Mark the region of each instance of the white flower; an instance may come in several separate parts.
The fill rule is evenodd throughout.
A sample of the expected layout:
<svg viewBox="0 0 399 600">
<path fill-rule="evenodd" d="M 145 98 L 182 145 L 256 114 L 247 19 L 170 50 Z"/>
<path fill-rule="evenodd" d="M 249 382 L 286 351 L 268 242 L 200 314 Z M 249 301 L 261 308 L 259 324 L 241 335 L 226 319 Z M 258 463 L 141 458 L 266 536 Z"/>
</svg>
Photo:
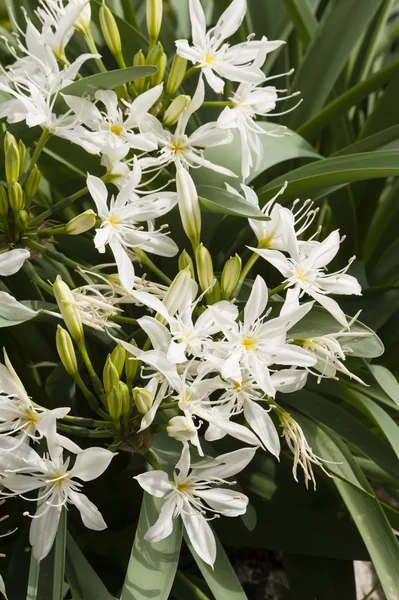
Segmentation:
<svg viewBox="0 0 399 600">
<path fill-rule="evenodd" d="M 266 307 L 268 298 L 266 284 L 261 277 L 257 276 L 250 295 L 244 309 L 244 318 L 242 322 L 236 323 L 224 329 L 226 342 L 215 342 L 220 348 L 221 357 L 215 361 L 223 378 L 232 379 L 240 383 L 242 379 L 242 369 L 249 371 L 265 394 L 271 397 L 275 396 L 276 390 L 271 379 L 269 368 L 272 364 L 305 367 L 313 365 L 316 361 L 312 355 L 301 348 L 292 344 L 287 343 L 286 338 L 287 331 L 311 309 L 312 304 L 308 303 L 292 309 L 288 302 L 283 307 L 279 317 L 265 321 L 267 314 L 262 317 Z"/>
<path fill-rule="evenodd" d="M 292 238 L 290 245 L 290 258 L 286 257 L 283 253 L 277 250 L 250 248 L 264 258 L 280 271 L 285 278 L 287 287 L 293 287 L 294 291 L 292 300 L 305 293 L 311 296 L 333 315 L 340 324 L 347 327 L 348 323 L 344 313 L 336 301 L 329 297 L 328 294 L 352 294 L 361 295 L 361 288 L 356 278 L 346 273 L 353 260 L 353 258 L 344 269 L 330 274 L 325 274 L 325 267 L 331 262 L 338 252 L 340 244 L 339 230 L 333 232 L 322 242 L 311 241 L 307 242 L 297 242 L 296 237 Z"/>
<path fill-rule="evenodd" d="M 42 30 L 41 34 L 44 41 L 52 50 L 55 56 L 61 61 L 65 61 L 65 48 L 72 36 L 75 29 L 82 31 L 86 31 L 90 21 L 91 13 L 89 0 L 70 0 L 65 6 L 61 0 L 41 0 L 36 13 L 42 24 Z"/>
<path fill-rule="evenodd" d="M 40 313 L 19 302 L 12 296 L 6 292 L 0 291 L 0 317 L 9 322 L 9 325 L 15 325 L 34 318 Z"/>
<path fill-rule="evenodd" d="M 77 96 L 63 95 L 66 102 L 83 124 L 89 128 L 88 135 L 93 141 L 107 157 L 107 163 L 110 167 L 112 163 L 119 162 L 132 148 L 148 152 L 157 149 L 157 141 L 154 135 L 148 132 L 144 134 L 133 132 L 135 128 L 140 128 L 148 115 L 148 111 L 157 100 L 162 92 L 162 83 L 140 95 L 127 107 L 126 111 L 122 111 L 116 93 L 111 90 L 98 90 L 95 94 L 95 99 L 105 105 L 105 111 L 99 109 L 95 103 Z"/>
<path fill-rule="evenodd" d="M 128 291 L 132 289 L 134 281 L 134 268 L 126 249 L 139 248 L 163 256 L 174 256 L 179 250 L 173 240 L 163 233 L 152 229 L 152 220 L 169 212 L 176 202 L 176 195 L 170 192 L 164 192 L 149 195 L 142 199 L 132 199 L 129 186 L 124 187 L 116 197 L 112 197 L 109 209 L 107 203 L 108 193 L 105 185 L 102 180 L 89 174 L 87 180 L 89 191 L 97 207 L 97 212 L 102 221 L 100 228 L 96 230 L 96 235 L 94 241 L 96 247 L 101 253 L 105 253 L 105 245 L 109 244 L 115 258 L 121 283 Z M 135 225 L 141 221 L 148 221 L 149 231 L 144 231 Z"/>
<path fill-rule="evenodd" d="M 19 271 L 22 267 L 26 259 L 30 258 L 30 254 L 29 250 L 20 248 L 16 248 L 0 254 L 0 276 L 9 276 L 14 274 Z"/>
<path fill-rule="evenodd" d="M 258 66 L 254 66 L 249 63 L 255 59 L 261 46 L 262 42 L 256 41 L 247 41 L 230 47 L 228 43 L 222 43 L 237 31 L 243 21 L 246 11 L 246 0 L 233 0 L 220 17 L 215 27 L 206 32 L 206 19 L 200 0 L 190 0 L 189 4 L 193 45 L 189 44 L 188 40 L 176 40 L 177 53 L 190 61 L 201 69 L 211 88 L 217 93 L 222 93 L 224 88 L 223 78 L 233 81 L 252 83 L 256 84 L 264 80 L 265 76 Z M 266 43 L 266 51 L 269 52 L 279 47 L 284 42 L 276 41 Z"/>
<path fill-rule="evenodd" d="M 216 542 L 211 528 L 205 515 L 209 512 L 219 515 L 234 517 L 245 513 L 248 503 L 248 498 L 242 493 L 224 488 L 219 486 L 233 484 L 225 479 L 234 475 L 244 469 L 254 456 L 257 448 L 246 448 L 216 457 L 219 465 L 201 469 L 190 469 L 190 455 L 188 446 L 184 446 L 181 457 L 175 468 L 173 480 L 170 480 L 167 473 L 163 471 L 153 471 L 142 474 L 135 477 L 143 489 L 148 493 L 158 498 L 163 498 L 164 502 L 158 520 L 147 532 L 144 537 L 151 542 L 156 542 L 169 536 L 173 529 L 173 520 L 181 516 L 185 528 L 191 543 L 199 556 L 203 561 L 212 566 L 216 558 Z"/>
</svg>

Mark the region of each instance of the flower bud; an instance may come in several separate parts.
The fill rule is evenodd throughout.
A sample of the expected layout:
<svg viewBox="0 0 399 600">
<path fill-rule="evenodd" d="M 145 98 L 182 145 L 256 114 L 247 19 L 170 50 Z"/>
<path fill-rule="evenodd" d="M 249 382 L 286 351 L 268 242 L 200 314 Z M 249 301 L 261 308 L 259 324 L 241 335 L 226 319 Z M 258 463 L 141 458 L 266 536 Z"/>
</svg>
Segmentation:
<svg viewBox="0 0 399 600">
<path fill-rule="evenodd" d="M 22 140 L 19 140 L 18 144 L 18 148 L 20 163 L 19 175 L 18 179 L 20 179 L 23 173 L 24 169 L 25 162 L 26 156 L 26 147 Z"/>
<path fill-rule="evenodd" d="M 116 347 L 113 350 L 110 356 L 113 364 L 115 367 L 118 373 L 119 377 L 120 377 L 123 371 L 124 366 L 126 357 L 126 351 L 122 345 L 118 343 Z"/>
<path fill-rule="evenodd" d="M 122 405 L 123 401 L 122 397 L 122 393 L 118 386 L 114 386 L 110 391 L 106 393 L 106 400 L 108 411 L 114 424 L 119 428 L 119 420 L 121 416 L 122 412 Z"/>
<path fill-rule="evenodd" d="M 205 248 L 201 242 L 196 251 L 196 262 L 197 266 L 198 278 L 200 285 L 202 291 L 207 291 L 213 285 L 214 279 L 214 275 L 212 259 L 210 254 L 206 247 Z"/>
<path fill-rule="evenodd" d="M 132 400 L 130 392 L 128 387 L 125 382 L 120 381 L 118 387 L 121 394 L 122 406 L 122 413 L 121 413 L 123 417 L 129 417 L 130 414 L 132 409 Z"/>
<path fill-rule="evenodd" d="M 20 231 L 24 231 L 26 229 L 29 219 L 29 215 L 27 211 L 23 209 L 19 211 L 17 216 L 18 228 Z"/>
<path fill-rule="evenodd" d="M 78 344 L 82 342 L 84 338 L 83 326 L 78 308 L 77 308 L 73 294 L 67 284 L 62 280 L 61 276 L 58 275 L 54 283 L 53 288 L 55 298 L 66 326 L 74 341 Z"/>
<path fill-rule="evenodd" d="M 56 345 L 58 353 L 64 367 L 68 374 L 72 377 L 76 377 L 78 374 L 78 368 L 76 356 L 73 344 L 71 337 L 67 331 L 58 324 L 56 335 Z"/>
<path fill-rule="evenodd" d="M 186 296 L 190 283 L 192 279 L 189 267 L 179 272 L 171 284 L 164 298 L 163 303 L 170 315 L 174 315 L 180 307 Z"/>
<path fill-rule="evenodd" d="M 163 81 L 166 68 L 167 64 L 167 56 L 165 52 L 163 52 L 160 56 L 156 65 L 158 69 L 158 72 L 153 75 L 152 76 L 150 82 L 151 80 L 151 86 L 154 87 L 158 85 Z"/>
<path fill-rule="evenodd" d="M 9 184 L 8 193 L 9 197 L 10 205 L 14 213 L 18 213 L 22 209 L 23 203 L 23 193 L 21 185 L 17 181 L 13 181 Z"/>
<path fill-rule="evenodd" d="M 96 215 L 93 210 L 89 209 L 77 216 L 72 219 L 66 224 L 65 228 L 65 232 L 69 235 L 77 235 L 89 230 L 95 225 L 96 221 Z"/>
<path fill-rule="evenodd" d="M 4 138 L 3 146 L 4 148 L 4 154 L 6 155 L 9 148 L 11 144 L 15 144 L 17 146 L 16 138 L 10 132 L 6 131 Z"/>
<path fill-rule="evenodd" d="M 14 181 L 18 181 L 20 172 L 20 156 L 17 145 L 15 141 L 9 144 L 8 148 L 5 154 L 5 164 L 6 180 L 9 185 Z"/>
<path fill-rule="evenodd" d="M 197 430 L 192 422 L 187 417 L 183 416 L 176 416 L 169 420 L 166 430 L 169 436 L 181 442 L 187 442 L 193 439 L 197 436 Z"/>
<path fill-rule="evenodd" d="M 111 391 L 113 387 L 118 385 L 120 379 L 119 374 L 117 369 L 113 363 L 110 355 L 108 355 L 103 371 L 103 382 L 104 388 L 107 393 Z"/>
<path fill-rule="evenodd" d="M 7 193 L 4 187 L 0 185 L 0 219 L 7 216 L 8 212 L 8 198 Z"/>
<path fill-rule="evenodd" d="M 229 299 L 233 293 L 238 283 L 241 272 L 242 262 L 240 258 L 237 253 L 234 257 L 230 257 L 226 262 L 224 266 L 221 278 L 221 285 L 222 297 L 225 299 Z"/>
<path fill-rule="evenodd" d="M 172 63 L 168 79 L 166 85 L 166 94 L 169 96 L 173 96 L 176 92 L 182 83 L 186 72 L 187 64 L 187 59 L 183 58 L 176 54 L 172 62 Z"/>
<path fill-rule="evenodd" d="M 159 37 L 159 33 L 161 28 L 163 11 L 163 0 L 146 0 L 146 13 L 147 27 L 150 44 L 150 47 L 154 45 Z"/>
<path fill-rule="evenodd" d="M 130 390 L 132 387 L 135 379 L 140 365 L 140 361 L 131 354 L 126 352 L 125 365 L 125 371 L 127 384 Z M 133 345 L 137 347 L 137 345 L 134 339 L 129 342 Z"/>
<path fill-rule="evenodd" d="M 191 100 L 190 96 L 184 95 L 180 95 L 174 99 L 164 114 L 163 123 L 164 126 L 171 126 L 175 124 Z"/>
<path fill-rule="evenodd" d="M 179 210 L 184 231 L 195 249 L 199 245 L 201 229 L 201 216 L 197 191 L 191 176 L 185 168 L 178 164 L 176 174 L 176 181 Z"/>
<path fill-rule="evenodd" d="M 133 89 L 137 94 L 141 94 L 144 90 L 146 86 L 147 78 L 143 77 L 134 81 L 132 85 Z M 142 66 L 146 65 L 146 59 L 144 54 L 142 50 L 139 50 L 135 55 L 133 61 L 133 66 Z"/>
<path fill-rule="evenodd" d="M 141 49 L 134 55 L 133 62 L 133 66 L 143 66 L 147 63 L 146 62 L 145 56 L 142 50 Z"/>
<path fill-rule="evenodd" d="M 139 412 L 144 415 L 149 411 L 152 405 L 153 401 L 153 397 L 152 393 L 148 390 L 144 388 L 137 387 L 133 389 L 133 398 L 136 406 Z"/>
<path fill-rule="evenodd" d="M 192 279 L 195 279 L 195 274 L 193 262 L 191 257 L 185 249 L 181 252 L 181 253 L 179 257 L 178 262 L 179 271 L 182 271 L 188 267 L 189 269 L 190 275 Z"/>
<path fill-rule="evenodd" d="M 31 200 L 36 194 L 38 189 L 41 177 L 41 174 L 36 164 L 32 170 L 27 180 L 25 187 L 25 192 L 27 199 Z"/>
<path fill-rule="evenodd" d="M 104 0 L 99 11 L 100 24 L 102 33 L 107 46 L 119 64 L 120 57 L 122 57 L 122 48 L 119 30 L 114 17 L 110 9 L 106 5 Z"/>
</svg>

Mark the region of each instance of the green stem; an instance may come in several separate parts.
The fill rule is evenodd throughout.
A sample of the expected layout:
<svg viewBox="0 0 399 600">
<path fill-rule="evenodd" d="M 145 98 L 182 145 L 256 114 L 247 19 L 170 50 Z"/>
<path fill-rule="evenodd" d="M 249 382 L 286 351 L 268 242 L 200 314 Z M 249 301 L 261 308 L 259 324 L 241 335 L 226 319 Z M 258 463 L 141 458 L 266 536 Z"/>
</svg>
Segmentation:
<svg viewBox="0 0 399 600">
<path fill-rule="evenodd" d="M 61 419 L 61 420 L 72 425 L 75 425 L 83 427 L 88 427 L 99 428 L 107 426 L 113 426 L 111 421 L 96 420 L 89 417 L 80 417 L 67 415 Z"/>
<path fill-rule="evenodd" d="M 110 316 L 110 320 L 115 322 L 117 323 L 126 324 L 137 325 L 137 320 L 129 317 L 127 317 L 120 315 L 115 315 L 111 317 Z"/>
<path fill-rule="evenodd" d="M 99 53 L 94 40 L 91 32 L 90 28 L 84 36 L 84 38 L 89 49 L 92 54 L 99 54 Z M 100 72 L 107 72 L 107 69 L 104 64 L 101 58 L 94 58 L 95 62 Z"/>
<path fill-rule="evenodd" d="M 52 296 L 54 296 L 54 294 L 52 286 L 45 282 L 36 272 L 34 268 L 30 262 L 26 261 L 23 266 L 23 269 L 26 274 L 31 282 L 48 293 Z"/>
<path fill-rule="evenodd" d="M 78 345 L 79 350 L 82 356 L 83 360 L 91 378 L 95 392 L 100 397 L 104 397 L 104 390 L 100 379 L 95 371 L 88 354 L 84 340 L 82 340 Z"/>
<path fill-rule="evenodd" d="M 162 403 L 159 409 L 159 411 L 178 408 L 179 404 L 179 402 L 171 402 L 169 403 Z"/>
<path fill-rule="evenodd" d="M 109 438 L 114 437 L 114 433 L 109 431 L 103 430 L 90 430 L 82 427 L 66 425 L 57 421 L 57 428 L 61 431 L 65 432 L 78 437 L 95 438 Z"/>
<path fill-rule="evenodd" d="M 81 390 L 85 397 L 89 406 L 94 412 L 98 412 L 99 406 L 97 399 L 87 387 L 84 382 L 79 373 L 75 373 L 74 380 Z"/>
<path fill-rule="evenodd" d="M 164 274 L 152 261 L 148 256 L 143 250 L 138 248 L 134 248 L 133 250 L 143 265 L 147 267 L 155 274 L 165 283 L 169 285 L 173 282 Z"/>
<path fill-rule="evenodd" d="M 36 226 L 49 217 L 54 213 L 59 212 L 63 210 L 78 199 L 84 195 L 89 191 L 86 185 L 85 187 L 79 190 L 70 196 L 64 198 L 56 203 L 51 207 L 30 221 L 29 225 L 31 228 Z"/>
<path fill-rule="evenodd" d="M 285 282 L 283 282 L 283 283 L 276 287 L 272 289 L 268 292 L 268 296 L 269 298 L 278 293 L 282 291 L 287 287 L 287 283 Z"/>
<path fill-rule="evenodd" d="M 194 66 L 192 67 L 186 71 L 185 76 L 184 74 L 183 82 L 193 75 L 197 73 L 199 71 L 199 67 Z"/>
<path fill-rule="evenodd" d="M 200 106 L 204 108 L 209 108 L 213 107 L 218 108 L 223 108 L 227 106 L 229 106 L 229 107 L 233 106 L 233 103 L 228 101 L 206 101 Z"/>
<path fill-rule="evenodd" d="M 140 28 L 139 25 L 133 5 L 132 0 L 121 0 L 121 4 L 123 9 L 125 18 L 128 23 L 134 28 L 138 31 L 140 32 Z"/>
<path fill-rule="evenodd" d="M 51 259 L 66 265 L 72 268 L 77 269 L 84 269 L 85 267 L 79 263 L 73 260 L 61 253 L 36 242 L 34 240 L 23 238 L 24 244 L 28 247 L 34 249 L 47 256 Z"/>
<path fill-rule="evenodd" d="M 41 153 L 44 147 L 48 140 L 52 135 L 50 131 L 44 128 L 37 143 L 27 170 L 23 176 L 21 183 L 24 185 L 28 178 L 33 168 L 36 164 Z"/>
<path fill-rule="evenodd" d="M 258 259 L 259 255 L 254 252 L 248 260 L 244 267 L 243 267 L 239 280 L 235 289 L 232 295 L 232 297 L 237 297 L 246 278 L 246 277 L 251 269 Z"/>
<path fill-rule="evenodd" d="M 54 235 L 61 234 L 65 234 L 66 230 L 65 226 L 60 226 L 58 227 L 50 228 L 39 230 L 35 232 L 27 232 L 25 235 L 28 237 L 50 237 Z"/>
</svg>

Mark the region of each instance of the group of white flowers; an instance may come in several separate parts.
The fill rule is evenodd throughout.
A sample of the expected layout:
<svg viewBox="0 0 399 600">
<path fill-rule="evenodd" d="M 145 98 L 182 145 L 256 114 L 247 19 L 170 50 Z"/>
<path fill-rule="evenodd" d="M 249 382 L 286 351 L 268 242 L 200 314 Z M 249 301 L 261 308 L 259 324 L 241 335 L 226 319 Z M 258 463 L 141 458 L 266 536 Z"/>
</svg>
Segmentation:
<svg viewBox="0 0 399 600">
<path fill-rule="evenodd" d="M 240 176 L 244 183 L 263 156 L 261 136 L 267 134 L 255 120 L 275 110 L 279 90 L 269 85 L 262 68 L 268 53 L 278 48 L 283 42 L 251 39 L 233 46 L 226 41 L 239 29 L 246 12 L 246 0 L 233 0 L 209 32 L 200 0 L 189 0 L 193 42 L 177 39 L 173 66 L 182 84 L 188 60 L 192 62 L 191 76 L 199 79 L 192 99 L 183 94 L 173 100 L 161 84 L 147 77 L 145 85 L 129 85 L 126 98 L 110 90 L 97 90 L 93 97 L 62 93 L 79 75 L 79 69 L 88 60 L 102 61 L 98 53 L 83 54 L 70 65 L 65 48 L 76 29 L 92 49 L 90 3 L 86 0 L 41 0 L 37 15 L 42 24 L 40 32 L 28 18 L 26 32 L 20 36 L 14 62 L 0 75 L 0 90 L 10 96 L 0 107 L 0 116 L 10 123 L 25 122 L 28 127 L 41 126 L 44 138 L 59 136 L 100 157 L 106 173 L 102 179 L 88 173 L 86 185 L 95 205 L 97 225 L 94 243 L 99 252 L 112 251 L 119 277 L 97 270 L 79 271 L 88 284 L 56 299 L 73 340 L 79 344 L 76 328 L 82 323 L 118 335 L 117 323 L 113 320 L 125 303 L 133 303 L 149 311 L 136 322 L 148 338 L 145 348 L 114 338 L 135 364 L 141 364 L 131 404 L 140 415 L 136 434 L 151 428 L 164 402 L 176 411 L 166 424 L 167 435 L 181 442 L 181 455 L 172 475 L 153 468 L 135 478 L 145 491 L 164 501 L 158 520 L 145 535 L 153 543 L 170 535 L 174 520 L 180 515 L 196 553 L 211 566 L 215 561 L 216 543 L 208 520 L 220 514 L 232 517 L 245 513 L 249 499 L 225 480 L 242 471 L 259 448 L 279 457 L 281 432 L 294 454 L 294 477 L 298 464 L 303 468 L 306 482 L 314 481 L 312 464 L 323 465 L 311 450 L 298 423 L 275 402 L 276 393 L 291 393 L 303 388 L 309 376 L 335 377 L 337 372 L 352 376 L 343 363 L 352 334 L 346 316 L 330 294 L 361 294 L 357 280 L 344 270 L 329 274 L 326 269 L 339 250 L 341 239 L 336 230 L 323 241 L 302 238 L 317 213 L 309 202 L 291 210 L 276 201 L 284 189 L 262 209 L 265 219 L 248 220 L 258 242 L 245 268 L 238 256 L 228 259 L 220 285 L 213 273 L 211 258 L 201 243 L 201 211 L 191 170 L 200 167 L 214 170 L 229 178 Z M 81 493 L 83 483 L 102 475 L 115 453 L 99 446 L 83 449 L 57 431 L 57 420 L 65 418 L 70 408 L 46 409 L 32 402 L 7 357 L 0 367 L 0 471 L 3 497 L 18 495 L 37 504 L 31 527 L 30 541 L 38 561 L 45 557 L 53 545 L 61 512 L 68 503 L 76 505 L 87 527 L 100 530 L 106 526 L 97 508 Z M 155 221 L 177 206 L 185 232 L 193 247 L 200 286 L 195 282 L 193 262 L 181 260 L 181 269 L 169 287 L 136 276 L 133 265 L 147 253 L 173 258 L 180 250 L 163 225 L 156 229 Z M 311 311 L 316 301 L 337 320 L 337 329 L 328 336 L 296 340 L 290 330 Z M 196 113 L 204 104 L 207 85 L 217 93 L 223 92 L 225 79 L 239 84 L 216 121 L 196 127 Z M 242 148 L 242 174 L 237 174 L 204 158 L 204 149 L 230 143 L 237 128 Z M 236 300 L 251 266 L 261 256 L 283 276 L 282 285 L 270 293 L 264 278 L 257 276 L 243 308 Z M 209 466 L 191 466 L 190 450 L 203 456 L 202 439 L 212 443 L 228 435 L 246 444 L 244 448 L 216 457 Z M 14 248 L 0 256 L 0 275 L 7 276 L 17 272 L 30 256 L 28 249 Z M 241 193 L 227 183 L 227 191 L 257 210 L 259 201 L 253 189 L 241 183 Z M 32 318 L 38 314 L 3 292 L 1 307 L 7 303 Z M 35 443 L 44 439 L 48 446 L 43 455 L 34 450 Z M 115 184 L 119 192 L 109 198 L 107 182 Z"/>
</svg>

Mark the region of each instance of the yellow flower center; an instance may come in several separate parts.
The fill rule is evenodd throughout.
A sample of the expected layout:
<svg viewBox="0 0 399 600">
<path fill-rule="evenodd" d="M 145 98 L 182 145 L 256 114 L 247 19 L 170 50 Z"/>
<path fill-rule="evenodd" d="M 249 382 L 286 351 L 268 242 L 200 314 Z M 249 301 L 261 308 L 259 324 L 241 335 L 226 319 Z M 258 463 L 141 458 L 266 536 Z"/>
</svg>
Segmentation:
<svg viewBox="0 0 399 600">
<path fill-rule="evenodd" d="M 108 220 L 109 223 L 114 227 L 116 227 L 117 226 L 119 222 L 116 216 L 112 215 L 111 215 Z"/>
<path fill-rule="evenodd" d="M 307 282 L 307 276 L 306 272 L 305 272 L 301 270 L 297 270 L 296 272 L 296 276 L 298 280 L 303 282 Z"/>
<path fill-rule="evenodd" d="M 205 59 L 205 63 L 208 64 L 213 64 L 214 62 L 214 57 L 215 56 L 207 54 L 209 55 L 206 55 Z"/>
<path fill-rule="evenodd" d="M 177 485 L 177 489 L 179 492 L 186 493 L 188 490 L 190 486 L 189 482 L 185 481 L 187 482 L 183 482 Z"/>
<path fill-rule="evenodd" d="M 256 340 L 255 338 L 247 337 L 248 338 L 244 338 L 241 343 L 247 351 L 254 351 L 256 348 Z"/>
<path fill-rule="evenodd" d="M 123 131 L 123 127 L 115 124 L 111 128 L 111 132 L 118 136 L 120 136 Z"/>
</svg>

